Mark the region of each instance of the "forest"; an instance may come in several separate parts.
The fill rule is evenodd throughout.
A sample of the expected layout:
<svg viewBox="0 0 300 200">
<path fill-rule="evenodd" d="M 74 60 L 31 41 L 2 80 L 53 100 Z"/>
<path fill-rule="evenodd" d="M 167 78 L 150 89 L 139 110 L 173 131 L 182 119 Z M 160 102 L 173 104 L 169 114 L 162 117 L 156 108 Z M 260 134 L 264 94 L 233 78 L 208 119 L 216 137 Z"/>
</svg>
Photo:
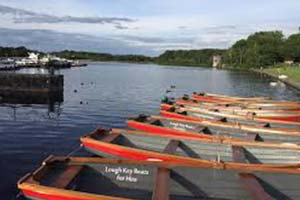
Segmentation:
<svg viewBox="0 0 300 200">
<path fill-rule="evenodd" d="M 191 50 L 185 50 L 167 51 L 157 58 L 157 62 L 160 64 L 189 65 L 204 66 L 212 66 L 212 57 L 214 54 L 218 54 L 222 56 L 224 65 L 231 68 L 261 68 L 278 65 L 278 63 L 282 63 L 286 60 L 290 60 L 296 62 L 300 62 L 300 34 L 295 34 L 291 35 L 287 38 L 279 31 L 271 31 L 267 32 L 258 32 L 251 35 L 246 39 L 242 39 L 236 42 L 228 49 L 213 49 Z"/>
</svg>

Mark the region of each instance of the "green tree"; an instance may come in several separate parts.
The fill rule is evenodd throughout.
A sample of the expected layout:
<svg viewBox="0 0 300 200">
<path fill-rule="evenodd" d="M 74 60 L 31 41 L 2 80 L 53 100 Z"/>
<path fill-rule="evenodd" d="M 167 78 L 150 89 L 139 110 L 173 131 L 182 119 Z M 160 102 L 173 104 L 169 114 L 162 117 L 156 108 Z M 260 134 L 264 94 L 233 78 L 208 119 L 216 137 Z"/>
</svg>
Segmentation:
<svg viewBox="0 0 300 200">
<path fill-rule="evenodd" d="M 300 62 L 300 34 L 292 34 L 294 35 L 290 35 L 287 40 L 285 40 L 284 44 L 281 49 L 281 54 L 283 58 L 283 59 L 288 60 L 292 60 L 298 62 Z"/>
<path fill-rule="evenodd" d="M 282 60 L 281 52 L 280 49 L 284 42 L 282 33 L 278 31 L 271 31 L 269 32 L 258 32 L 251 35 L 245 40 L 239 40 L 230 48 L 226 54 L 227 59 L 228 63 L 234 67 L 245 68 L 257 68 L 272 65 Z"/>
</svg>

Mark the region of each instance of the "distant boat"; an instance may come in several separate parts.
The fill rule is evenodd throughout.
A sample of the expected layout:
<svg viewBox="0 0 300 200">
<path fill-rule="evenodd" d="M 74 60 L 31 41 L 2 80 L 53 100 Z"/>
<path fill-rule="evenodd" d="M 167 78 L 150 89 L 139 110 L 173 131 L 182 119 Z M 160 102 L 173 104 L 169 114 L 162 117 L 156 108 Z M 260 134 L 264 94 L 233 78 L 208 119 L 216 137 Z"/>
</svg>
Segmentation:
<svg viewBox="0 0 300 200">
<path fill-rule="evenodd" d="M 87 63 L 82 63 L 77 60 L 76 61 L 72 61 L 71 63 L 71 67 L 83 67 L 87 66 Z"/>
<path fill-rule="evenodd" d="M 15 70 L 19 68 L 17 66 L 16 68 L 15 60 L 14 60 L 10 58 L 6 58 L 8 59 L 4 59 L 0 60 L 0 70 Z"/>
</svg>

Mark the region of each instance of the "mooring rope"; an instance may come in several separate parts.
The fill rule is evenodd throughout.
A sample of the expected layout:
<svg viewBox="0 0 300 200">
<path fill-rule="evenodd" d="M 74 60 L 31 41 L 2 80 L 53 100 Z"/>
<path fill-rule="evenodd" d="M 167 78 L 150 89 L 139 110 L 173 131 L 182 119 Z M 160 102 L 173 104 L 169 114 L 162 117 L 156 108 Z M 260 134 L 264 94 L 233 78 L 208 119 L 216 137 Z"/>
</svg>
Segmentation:
<svg viewBox="0 0 300 200">
<path fill-rule="evenodd" d="M 79 147 L 76 148 L 67 154 L 66 157 L 68 157 L 68 158 L 72 156 L 74 154 L 80 150 L 82 150 L 80 149 L 84 146 L 81 144 L 80 143 Z"/>
</svg>

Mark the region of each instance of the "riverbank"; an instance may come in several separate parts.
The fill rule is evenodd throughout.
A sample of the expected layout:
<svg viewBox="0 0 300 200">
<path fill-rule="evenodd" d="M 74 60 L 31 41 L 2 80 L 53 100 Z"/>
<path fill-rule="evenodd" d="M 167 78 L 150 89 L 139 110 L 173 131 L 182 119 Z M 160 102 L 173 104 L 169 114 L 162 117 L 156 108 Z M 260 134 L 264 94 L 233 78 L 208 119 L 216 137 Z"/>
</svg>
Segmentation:
<svg viewBox="0 0 300 200">
<path fill-rule="evenodd" d="M 278 81 L 280 81 L 290 86 L 299 90 L 300 90 L 300 66 L 294 66 L 281 65 L 273 67 L 262 69 L 261 70 L 257 69 L 253 69 L 250 71 L 255 71 L 253 72 L 264 74 Z M 285 79 L 280 79 L 279 76 L 281 75 L 285 75 L 288 77 Z"/>
</svg>

